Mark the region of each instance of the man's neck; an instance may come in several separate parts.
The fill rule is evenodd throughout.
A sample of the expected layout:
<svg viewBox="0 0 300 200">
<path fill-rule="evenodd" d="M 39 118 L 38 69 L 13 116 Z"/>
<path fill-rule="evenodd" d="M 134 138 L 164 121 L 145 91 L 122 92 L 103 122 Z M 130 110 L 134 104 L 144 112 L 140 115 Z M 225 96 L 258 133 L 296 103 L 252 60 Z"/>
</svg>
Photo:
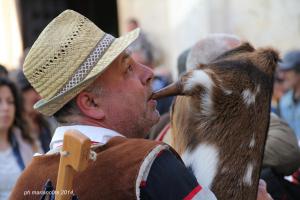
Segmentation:
<svg viewBox="0 0 300 200">
<path fill-rule="evenodd" d="M 75 116 L 71 116 L 66 120 L 67 122 L 59 125 L 65 126 L 74 125 L 84 125 L 100 127 L 112 130 L 117 132 L 122 135 L 129 138 L 134 137 L 134 138 L 138 138 L 142 137 L 140 135 L 142 134 L 134 134 L 135 132 L 140 133 L 136 131 L 128 131 L 122 127 L 123 128 L 114 126 L 114 124 L 110 123 L 106 120 L 105 119 L 101 120 L 99 120 L 83 116 L 77 115 Z"/>
<path fill-rule="evenodd" d="M 103 123 L 91 118 L 84 117 L 80 116 L 73 116 L 69 117 L 66 121 L 68 122 L 59 124 L 63 126 L 76 125 L 86 125 L 100 127 L 107 128 L 109 127 L 106 127 Z"/>
</svg>

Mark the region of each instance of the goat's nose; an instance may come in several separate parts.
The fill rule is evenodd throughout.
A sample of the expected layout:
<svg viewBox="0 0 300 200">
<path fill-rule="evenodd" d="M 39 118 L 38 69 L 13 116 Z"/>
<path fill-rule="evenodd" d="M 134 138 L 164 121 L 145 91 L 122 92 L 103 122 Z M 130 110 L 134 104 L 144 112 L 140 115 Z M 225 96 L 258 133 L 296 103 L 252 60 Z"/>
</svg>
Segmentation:
<svg viewBox="0 0 300 200">
<path fill-rule="evenodd" d="M 182 95 L 183 95 L 183 92 L 182 85 L 181 81 L 177 81 L 177 82 L 171 84 L 167 86 L 166 87 L 154 92 L 151 97 L 153 99 L 158 99 L 169 96 Z"/>
</svg>

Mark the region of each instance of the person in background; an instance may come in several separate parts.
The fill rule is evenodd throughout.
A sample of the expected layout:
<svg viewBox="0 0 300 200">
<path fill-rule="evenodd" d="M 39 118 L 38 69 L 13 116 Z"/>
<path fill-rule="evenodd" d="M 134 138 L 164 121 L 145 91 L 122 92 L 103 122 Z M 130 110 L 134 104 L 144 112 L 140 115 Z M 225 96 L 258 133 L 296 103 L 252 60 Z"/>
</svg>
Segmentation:
<svg viewBox="0 0 300 200">
<path fill-rule="evenodd" d="M 278 108 L 278 112 L 281 118 L 285 120 L 295 132 L 298 140 L 298 144 L 300 147 L 300 50 L 294 50 L 287 52 L 284 56 L 282 60 L 279 64 L 280 76 L 283 80 L 284 87 L 289 89 L 284 96 L 280 99 Z M 293 173 L 291 181 L 293 182 L 292 189 L 293 192 L 298 194 L 299 200 L 300 188 L 300 168 L 295 172 Z"/>
<path fill-rule="evenodd" d="M 24 169 L 28 164 L 33 156 L 34 150 L 34 143 L 27 130 L 25 126 L 26 124 L 22 116 L 23 110 L 20 97 L 17 89 L 13 82 L 8 79 L 4 78 L 0 78 L 0 200 L 8 199 L 8 197 L 18 178 Z"/>
<path fill-rule="evenodd" d="M 4 66 L 0 64 L 0 77 L 8 77 L 8 71 L 5 66 Z"/>
<path fill-rule="evenodd" d="M 300 50 L 295 50 L 289 52 L 285 54 L 282 60 L 279 64 L 280 76 L 284 82 L 285 88 L 289 88 L 288 92 L 280 99 L 279 104 L 279 113 L 281 118 L 286 121 L 296 134 L 300 145 Z"/>
<path fill-rule="evenodd" d="M 35 141 L 39 148 L 38 152 L 42 153 L 46 153 L 49 149 L 49 143 L 50 145 L 52 135 L 51 134 L 52 130 L 53 130 L 51 125 L 55 123 L 50 124 L 48 120 L 40 113 L 33 109 L 33 105 L 38 101 L 41 99 L 37 92 L 35 91 L 25 77 L 22 71 L 17 72 L 17 83 L 21 91 L 22 97 L 23 97 L 24 107 L 24 114 L 27 125 L 28 123 L 29 132 L 32 137 Z"/>
<path fill-rule="evenodd" d="M 275 114 L 271 113 L 270 121 L 270 125 L 266 142 L 264 155 L 263 162 L 263 168 L 261 172 L 261 178 L 267 182 L 268 187 L 268 191 L 274 199 L 284 199 L 295 200 L 300 199 L 300 185 L 293 182 L 293 180 L 286 180 L 285 177 L 290 176 L 300 167 L 300 150 L 295 133 L 293 131 L 286 122 L 281 119 Z"/>
<path fill-rule="evenodd" d="M 148 55 L 147 56 L 151 56 L 151 60 L 152 59 L 154 55 L 154 51 L 152 43 L 151 43 L 147 37 L 147 35 L 141 30 L 140 29 L 140 33 L 137 39 L 130 45 L 129 49 L 134 51 L 137 50 L 143 49 Z M 137 28 L 140 28 L 140 26 L 137 20 L 133 18 L 132 18 L 128 20 L 127 25 L 127 32 L 129 32 Z"/>
<path fill-rule="evenodd" d="M 287 92 L 288 88 L 285 88 L 285 86 L 284 81 L 282 77 L 279 76 L 280 72 L 277 70 L 275 74 L 274 79 L 273 91 L 271 105 L 271 111 L 277 115 L 279 115 L 279 102 L 281 97 Z"/>
</svg>

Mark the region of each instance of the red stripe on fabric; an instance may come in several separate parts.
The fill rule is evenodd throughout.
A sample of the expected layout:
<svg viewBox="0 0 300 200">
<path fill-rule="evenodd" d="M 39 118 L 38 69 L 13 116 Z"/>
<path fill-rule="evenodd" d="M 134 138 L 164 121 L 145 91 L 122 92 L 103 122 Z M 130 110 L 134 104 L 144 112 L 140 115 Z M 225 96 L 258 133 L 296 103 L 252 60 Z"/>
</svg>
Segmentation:
<svg viewBox="0 0 300 200">
<path fill-rule="evenodd" d="M 168 123 L 160 133 L 159 136 L 154 140 L 159 141 L 163 141 L 164 138 L 166 134 L 170 128 L 170 123 Z"/>
<path fill-rule="evenodd" d="M 193 189 L 184 199 L 185 200 L 191 200 L 196 194 L 202 190 L 202 187 L 199 185 Z"/>
<path fill-rule="evenodd" d="M 156 156 L 157 157 L 159 157 L 164 151 L 165 150 L 161 150 Z"/>
<path fill-rule="evenodd" d="M 141 181 L 140 187 L 146 187 L 146 181 Z"/>
<path fill-rule="evenodd" d="M 300 183 L 299 184 L 300 176 L 300 169 L 297 170 L 297 171 L 292 174 L 292 182 L 295 184 L 299 185 Z"/>
</svg>

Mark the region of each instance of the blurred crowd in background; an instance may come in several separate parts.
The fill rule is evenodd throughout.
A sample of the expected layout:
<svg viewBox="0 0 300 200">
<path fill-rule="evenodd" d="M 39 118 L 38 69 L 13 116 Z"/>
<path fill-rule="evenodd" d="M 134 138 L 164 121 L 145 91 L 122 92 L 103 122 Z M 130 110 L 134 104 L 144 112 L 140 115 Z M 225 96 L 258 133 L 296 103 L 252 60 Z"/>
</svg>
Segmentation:
<svg viewBox="0 0 300 200">
<path fill-rule="evenodd" d="M 52 118 L 46 118 L 33 109 L 33 105 L 41 98 L 34 90 L 26 79 L 21 68 L 25 59 L 21 59 L 18 69 L 8 70 L 6 66 L 0 64 L 0 200 L 7 198 L 17 179 L 24 169 L 28 164 L 35 153 L 46 153 L 49 149 L 49 145 L 53 131 L 57 124 Z M 274 199 L 300 199 L 300 152 L 299 148 L 300 144 L 300 45 L 298 49 L 291 49 L 281 56 L 282 58 L 274 75 L 274 81 L 273 96 L 271 106 L 271 112 L 278 117 L 280 121 L 276 124 L 275 128 L 276 132 L 272 142 L 268 145 L 266 151 L 270 152 L 271 160 L 275 160 L 277 166 L 265 165 L 262 177 L 268 182 L 268 190 Z M 152 68 L 155 74 L 153 82 L 153 90 L 158 90 L 170 84 L 173 80 L 171 73 L 168 68 L 162 67 L 158 67 L 159 61 L 163 55 L 159 49 L 159 44 L 150 40 L 149 34 L 142 29 L 140 36 L 134 44 L 129 48 L 131 52 L 132 57 L 137 61 Z M 173 97 L 168 97 L 158 101 L 157 108 L 162 116 L 160 122 L 154 127 L 149 135 L 148 139 L 157 139 L 165 124 L 164 122 L 169 116 L 169 111 Z M 177 69 L 179 74 L 185 71 L 186 59 L 190 51 L 189 49 L 182 52 L 178 58 L 178 64 Z M 131 18 L 127 20 L 127 32 L 139 26 L 139 19 Z M 29 49 L 24 50 L 24 58 Z M 276 43 L 272 46 L 276 49 Z"/>
</svg>

